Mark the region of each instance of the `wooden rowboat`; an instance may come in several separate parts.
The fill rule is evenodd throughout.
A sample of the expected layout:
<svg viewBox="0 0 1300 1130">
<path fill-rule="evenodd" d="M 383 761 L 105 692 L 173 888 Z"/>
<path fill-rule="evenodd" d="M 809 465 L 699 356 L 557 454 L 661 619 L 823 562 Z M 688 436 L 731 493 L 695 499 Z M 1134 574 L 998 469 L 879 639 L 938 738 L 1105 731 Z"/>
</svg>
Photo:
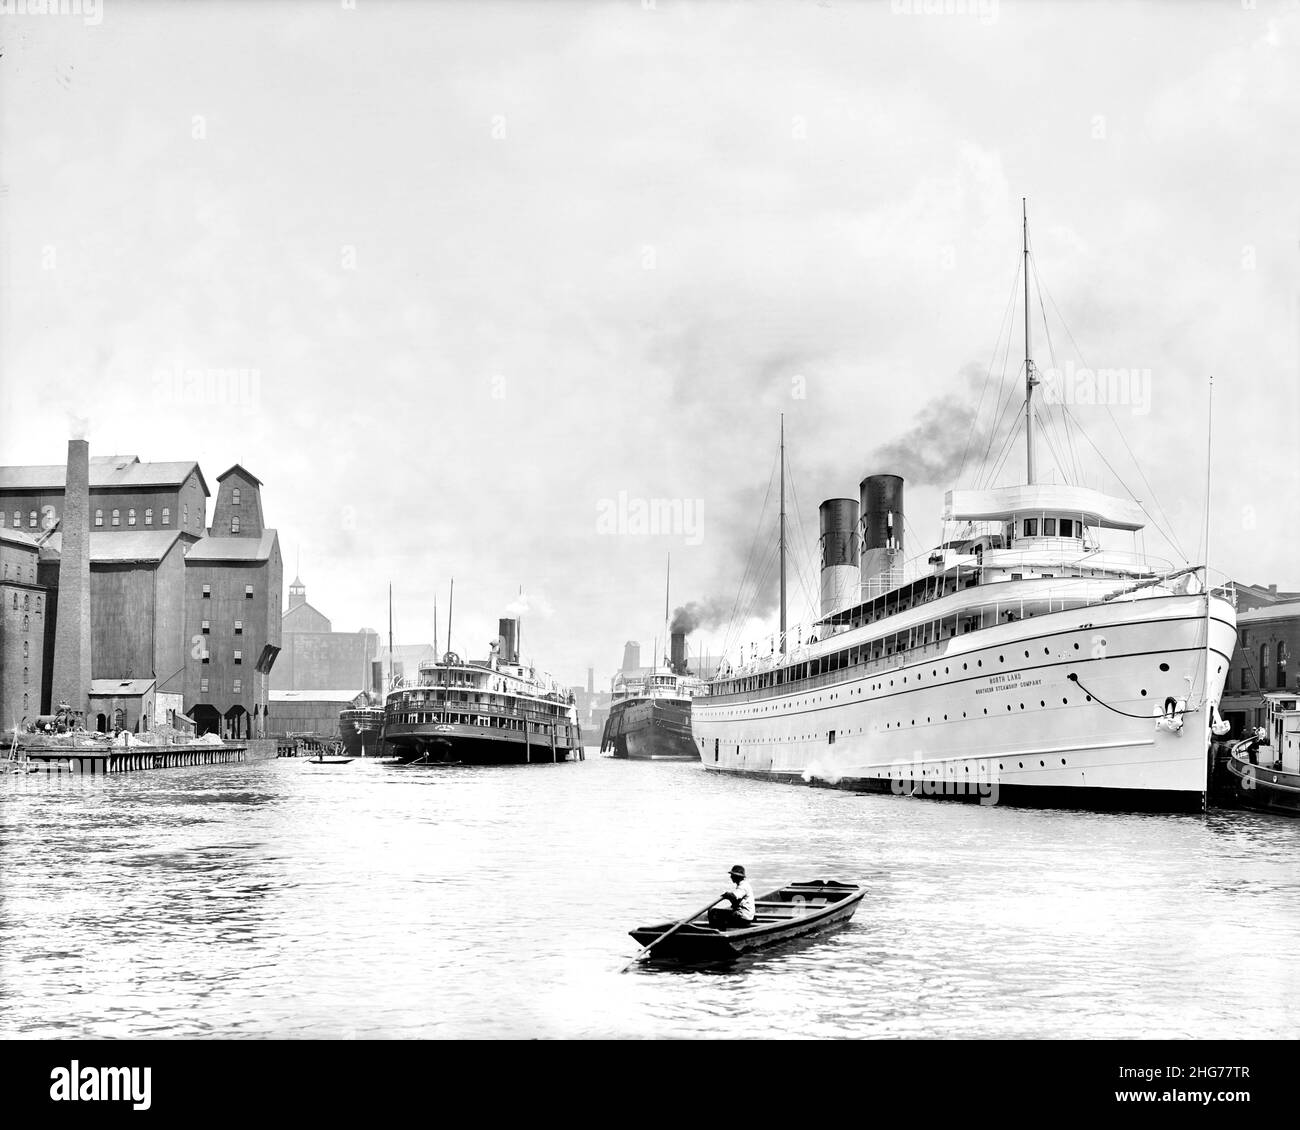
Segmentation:
<svg viewBox="0 0 1300 1130">
<path fill-rule="evenodd" d="M 350 757 L 344 757 L 326 756 L 322 755 L 303 759 L 310 764 L 322 764 L 329 765 L 350 763 L 354 759 Z"/>
<path fill-rule="evenodd" d="M 852 917 L 867 889 L 861 885 L 819 879 L 793 883 L 756 897 L 756 917 L 753 927 L 719 930 L 708 925 L 707 911 L 700 914 L 675 930 L 651 951 L 647 961 L 708 962 L 725 960 L 844 924 Z M 673 929 L 675 922 L 640 927 L 628 933 L 643 947 L 650 945 Z"/>
</svg>

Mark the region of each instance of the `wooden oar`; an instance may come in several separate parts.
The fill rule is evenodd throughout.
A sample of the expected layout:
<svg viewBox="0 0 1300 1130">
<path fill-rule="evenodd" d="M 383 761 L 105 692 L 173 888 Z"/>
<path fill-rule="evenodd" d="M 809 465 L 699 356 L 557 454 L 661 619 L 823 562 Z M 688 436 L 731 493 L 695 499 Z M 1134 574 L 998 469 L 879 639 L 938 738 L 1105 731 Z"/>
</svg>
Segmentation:
<svg viewBox="0 0 1300 1130">
<path fill-rule="evenodd" d="M 618 972 L 623 973 L 634 964 L 652 948 L 686 924 L 703 914 L 722 901 L 725 896 L 720 895 L 698 911 L 691 914 L 684 918 L 643 948 L 624 966 Z"/>
</svg>

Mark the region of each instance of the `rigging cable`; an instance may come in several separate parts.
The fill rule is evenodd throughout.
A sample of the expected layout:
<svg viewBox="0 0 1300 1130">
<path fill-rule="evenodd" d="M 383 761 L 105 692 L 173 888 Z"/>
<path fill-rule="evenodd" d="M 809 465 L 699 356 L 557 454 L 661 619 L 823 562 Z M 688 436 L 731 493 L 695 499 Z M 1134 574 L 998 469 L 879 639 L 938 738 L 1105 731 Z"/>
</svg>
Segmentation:
<svg viewBox="0 0 1300 1130">
<path fill-rule="evenodd" d="M 1009 430 L 987 477 L 985 481 L 985 487 L 991 487 L 1007 458 L 1024 421 L 1023 409 L 1025 404 L 1023 400 L 1015 415 L 1015 421 Z"/>
<path fill-rule="evenodd" d="M 1112 423 L 1141 478 L 1149 494 L 1167 524 L 1170 528 L 1170 534 L 1165 535 L 1177 552 L 1186 559 L 1186 555 L 1181 545 L 1172 536 L 1172 524 L 1165 513 L 1158 497 L 1145 475 L 1140 464 L 1137 460 L 1123 432 L 1110 409 L 1109 405 L 1103 404 L 1108 416 Z M 1052 302 L 1053 308 L 1062 324 L 1067 336 L 1076 352 L 1079 356 L 1081 361 L 1084 360 L 1082 353 L 1074 339 L 1065 320 L 1061 314 L 1050 291 L 1046 284 L 1042 284 L 1042 288 L 1047 294 L 1048 300 Z M 1135 497 L 1134 492 L 1130 490 L 1119 475 L 1117 471 L 1107 463 L 1108 467 L 1124 487 L 1131 497 Z M 1152 519 L 1152 523 L 1164 535 L 1163 529 L 1155 522 L 1154 517 L 1139 503 L 1145 513 Z M 1084 438 L 1088 438 L 1081 424 L 1076 419 L 1075 422 Z M 1089 438 L 1089 443 L 1097 450 L 1096 446 Z M 1065 411 L 1073 418 L 1073 414 Z M 1061 407 L 1065 408 L 1064 403 Z"/>
<path fill-rule="evenodd" d="M 1007 325 L 1014 306 L 1015 295 L 1020 277 L 1020 259 L 1017 255 L 1017 269 L 1012 284 L 1007 305 L 1001 320 L 977 406 L 972 418 L 967 440 L 963 450 L 962 460 L 957 477 L 958 482 L 962 481 L 969 451 L 991 376 L 1003 338 L 1003 329 Z M 1008 329 L 1006 338 L 1009 344 L 1010 334 Z"/>
<path fill-rule="evenodd" d="M 1049 355 L 1054 370 L 1059 373 L 1049 325 L 1043 300 L 1041 279 L 1036 268 L 1036 260 L 1031 250 L 1030 258 L 1033 265 L 1033 276 L 1042 316 L 1045 337 L 1047 341 Z M 1075 447 L 1073 433 L 1067 416 L 1062 410 L 1061 417 L 1076 482 L 1082 486 L 1082 469 Z M 1065 403 L 1063 394 L 1060 403 Z"/>
<path fill-rule="evenodd" d="M 771 494 L 772 486 L 776 476 L 776 460 L 774 460 L 763 502 L 748 552 L 745 569 L 738 584 L 726 632 L 724 634 L 724 645 L 737 627 L 737 616 L 744 593 L 746 584 L 755 566 L 755 554 Z M 724 646 L 724 656 L 727 651 Z"/>
</svg>

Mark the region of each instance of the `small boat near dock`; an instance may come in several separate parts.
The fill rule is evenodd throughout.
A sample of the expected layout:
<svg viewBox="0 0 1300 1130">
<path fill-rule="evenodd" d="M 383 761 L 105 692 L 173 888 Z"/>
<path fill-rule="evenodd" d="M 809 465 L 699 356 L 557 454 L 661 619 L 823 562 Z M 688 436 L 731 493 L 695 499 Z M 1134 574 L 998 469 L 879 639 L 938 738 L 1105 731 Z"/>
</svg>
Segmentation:
<svg viewBox="0 0 1300 1130">
<path fill-rule="evenodd" d="M 333 742 L 328 744 L 322 744 L 316 753 L 303 759 L 307 764 L 322 765 L 336 765 L 347 764 L 354 760 L 353 756 L 344 756 L 344 748 L 342 742 Z"/>
<path fill-rule="evenodd" d="M 865 886 L 832 880 L 819 879 L 792 883 L 757 897 L 754 926 L 720 931 L 708 925 L 707 909 L 681 925 L 670 922 L 640 927 L 628 933 L 643 947 L 653 946 L 646 961 L 672 961 L 684 963 L 708 963 L 724 961 L 842 925 L 851 919 L 866 892 Z"/>
<path fill-rule="evenodd" d="M 1222 767 L 1222 794 L 1227 802 L 1242 807 L 1300 817 L 1300 701 L 1295 694 L 1282 692 L 1266 694 L 1267 723 L 1253 735 L 1235 743 Z"/>
</svg>

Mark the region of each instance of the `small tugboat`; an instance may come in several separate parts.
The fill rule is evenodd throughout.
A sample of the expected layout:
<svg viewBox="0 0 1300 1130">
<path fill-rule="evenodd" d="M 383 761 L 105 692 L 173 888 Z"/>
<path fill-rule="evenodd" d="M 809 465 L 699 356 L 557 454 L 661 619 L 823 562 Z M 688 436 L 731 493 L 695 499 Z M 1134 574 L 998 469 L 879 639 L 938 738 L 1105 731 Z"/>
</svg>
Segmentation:
<svg viewBox="0 0 1300 1130">
<path fill-rule="evenodd" d="M 685 632 L 672 634 L 670 659 L 667 669 L 656 668 L 643 676 L 617 678 L 608 715 L 602 734 L 601 751 L 622 759 L 699 761 L 700 756 L 691 734 L 692 703 L 695 697 L 708 689 L 702 680 L 688 673 L 685 657 Z"/>
<path fill-rule="evenodd" d="M 339 728 L 344 747 L 351 756 L 376 757 L 383 755 L 382 731 L 384 718 L 383 705 L 372 704 L 342 710 L 339 717 Z"/>
<path fill-rule="evenodd" d="M 708 907 L 683 922 L 643 926 L 629 932 L 638 943 L 654 950 L 649 960 L 691 963 L 711 963 L 729 960 L 749 952 L 760 950 L 844 924 L 852 917 L 866 892 L 865 886 L 829 880 L 818 879 L 792 883 L 757 897 L 754 925 L 746 928 L 719 930 L 708 925 Z"/>
<path fill-rule="evenodd" d="M 671 562 L 669 558 L 665 581 L 664 640 L 671 640 L 665 666 L 660 667 L 658 658 L 649 672 L 629 672 L 626 668 L 615 677 L 609 711 L 602 731 L 600 750 L 620 759 L 698 761 L 700 756 L 691 732 L 692 701 L 696 695 L 707 692 L 704 681 L 688 672 L 686 656 L 686 627 L 678 616 L 669 621 Z"/>
<path fill-rule="evenodd" d="M 1300 817 L 1300 703 L 1294 693 L 1271 693 L 1264 696 L 1267 704 L 1267 723 L 1250 736 L 1234 744 L 1224 764 L 1227 802 L 1249 808 Z"/>
</svg>

